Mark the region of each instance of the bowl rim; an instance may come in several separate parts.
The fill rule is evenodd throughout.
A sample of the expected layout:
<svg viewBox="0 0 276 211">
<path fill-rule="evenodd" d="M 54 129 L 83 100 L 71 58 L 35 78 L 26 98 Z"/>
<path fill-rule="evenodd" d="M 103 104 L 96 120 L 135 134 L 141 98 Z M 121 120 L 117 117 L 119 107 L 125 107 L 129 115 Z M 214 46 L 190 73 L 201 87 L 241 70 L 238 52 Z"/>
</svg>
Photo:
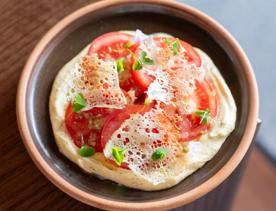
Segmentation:
<svg viewBox="0 0 276 211">
<path fill-rule="evenodd" d="M 253 70 L 247 57 L 242 49 L 233 36 L 216 21 L 202 12 L 192 7 L 179 2 L 163 0 L 106 0 L 90 4 L 79 9 L 65 17 L 49 30 L 37 44 L 26 63 L 21 75 L 17 89 L 16 106 L 16 113 L 19 130 L 25 146 L 29 154 L 36 165 L 47 178 L 60 189 L 72 197 L 89 205 L 104 209 L 129 210 L 139 210 L 168 209 L 187 204 L 199 198 L 213 189 L 221 183 L 231 174 L 241 161 L 248 149 L 253 139 L 258 119 L 259 107 L 259 97 L 257 84 Z M 213 29 L 215 32 L 220 34 L 231 47 L 241 62 L 249 88 L 249 113 L 244 134 L 239 145 L 234 153 L 220 170 L 210 178 L 195 188 L 182 194 L 170 198 L 141 203 L 137 202 L 129 202 L 117 201 L 103 198 L 88 193 L 79 189 L 64 179 L 49 166 L 37 149 L 33 140 L 28 126 L 26 110 L 26 97 L 29 80 L 37 60 L 49 42 L 68 25 L 85 14 L 108 7 L 129 3 L 152 4 L 156 4 L 185 12 L 199 19 Z"/>
</svg>

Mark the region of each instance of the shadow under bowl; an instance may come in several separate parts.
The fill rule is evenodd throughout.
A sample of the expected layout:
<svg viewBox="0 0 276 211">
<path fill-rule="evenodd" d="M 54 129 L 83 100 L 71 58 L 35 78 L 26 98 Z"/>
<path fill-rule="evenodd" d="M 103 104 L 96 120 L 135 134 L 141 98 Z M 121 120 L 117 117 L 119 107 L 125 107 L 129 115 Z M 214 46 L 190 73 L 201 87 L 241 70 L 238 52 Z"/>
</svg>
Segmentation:
<svg viewBox="0 0 276 211">
<path fill-rule="evenodd" d="M 256 83 L 252 69 L 245 55 L 239 46 L 229 33 L 209 17 L 198 11 L 187 6 L 169 1 L 146 1 L 105 1 L 82 8 L 64 19 L 48 32 L 36 47 L 29 59 L 23 72 L 18 89 L 17 104 L 18 124 L 25 144 L 33 160 L 44 174 L 56 185 L 70 195 L 88 204 L 102 208 L 111 209 L 134 209 L 169 208 L 185 204 L 202 196 L 222 182 L 235 168 L 244 156 L 253 138 L 258 116 L 258 96 Z M 48 103 L 52 84 L 59 70 L 96 37 L 107 32 L 122 30 L 135 30 L 140 29 L 145 33 L 165 32 L 185 40 L 193 45 L 202 49 L 210 56 L 220 71 L 231 90 L 237 105 L 237 118 L 236 127 L 213 159 L 208 162 L 200 169 L 174 187 L 164 190 L 149 192 L 128 188 L 106 180 L 85 173 L 77 166 L 60 153 L 55 143 L 50 121 Z"/>
</svg>

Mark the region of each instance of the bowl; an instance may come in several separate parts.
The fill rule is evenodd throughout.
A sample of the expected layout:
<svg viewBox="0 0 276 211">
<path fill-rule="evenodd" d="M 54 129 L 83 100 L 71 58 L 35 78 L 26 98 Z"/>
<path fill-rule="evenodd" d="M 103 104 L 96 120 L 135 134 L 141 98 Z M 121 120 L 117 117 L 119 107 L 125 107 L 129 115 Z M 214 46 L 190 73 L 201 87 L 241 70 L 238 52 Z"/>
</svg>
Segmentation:
<svg viewBox="0 0 276 211">
<path fill-rule="evenodd" d="M 172 1 L 136 0 L 131 1 L 121 0 L 112 0 L 110 1 L 103 1 L 84 7 L 69 15 L 54 26 L 40 41 L 31 54 L 22 73 L 17 92 L 17 112 L 18 124 L 23 141 L 32 159 L 44 175 L 61 190 L 73 197 L 87 204 L 103 209 L 138 210 L 168 209 L 186 204 L 204 195 L 213 189 L 226 179 L 242 160 L 252 141 L 256 127 L 258 115 L 258 103 L 259 103 L 257 86 L 253 70 L 245 54 L 237 42 L 221 25 L 205 14 L 189 6 Z M 231 90 L 237 105 L 237 118 L 236 127 L 213 159 L 208 162 L 200 169 L 174 187 L 164 190 L 149 192 L 128 188 L 106 180 L 85 173 L 77 166 L 60 153 L 55 143 L 49 116 L 48 102 L 52 84 L 59 70 L 94 38 L 107 32 L 119 30 L 134 30 L 138 28 L 146 33 L 165 32 L 183 38 L 193 45 L 202 49 L 211 57 L 221 72 Z"/>
</svg>

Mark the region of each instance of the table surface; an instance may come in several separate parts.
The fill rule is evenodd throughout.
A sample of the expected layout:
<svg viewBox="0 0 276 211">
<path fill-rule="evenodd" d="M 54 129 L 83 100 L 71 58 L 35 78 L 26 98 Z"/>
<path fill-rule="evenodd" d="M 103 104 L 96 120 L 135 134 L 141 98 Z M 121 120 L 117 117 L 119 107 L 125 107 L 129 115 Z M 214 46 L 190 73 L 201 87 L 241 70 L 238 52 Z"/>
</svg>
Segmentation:
<svg viewBox="0 0 276 211">
<path fill-rule="evenodd" d="M 92 2 L 91 0 L 68 0 L 64 1 L 56 0 L 41 0 L 37 1 L 31 0 L 0 0 L 0 59 L 1 63 L 0 70 L 0 94 L 1 98 L 0 109 L 0 159 L 1 163 L 0 172 L 0 210 L 13 209 L 23 210 L 54 209 L 62 209 L 71 210 L 78 209 L 85 210 L 91 208 L 71 198 L 59 190 L 53 185 L 40 173 L 31 160 L 24 147 L 17 128 L 15 110 L 15 100 L 17 83 L 25 62 L 32 49 L 45 32 L 66 15 L 78 8 Z"/>
<path fill-rule="evenodd" d="M 37 1 L 31 0 L 1 0 L 0 3 L 0 64 L 0 95 L 2 98 L 0 105 L 0 159 L 1 163 L 0 172 L 0 210 L 13 209 L 23 210 L 54 209 L 54 210 L 61 209 L 72 210 L 77 208 L 88 209 L 89 207 L 71 198 L 59 190 L 46 179 L 39 171 L 33 163 L 26 151 L 22 142 L 18 131 L 16 122 L 15 105 L 16 89 L 20 75 L 27 58 L 37 42 L 53 25 L 65 16 L 78 8 L 92 2 L 88 0 L 68 0 L 64 1 L 56 0 L 41 0 Z"/>
</svg>

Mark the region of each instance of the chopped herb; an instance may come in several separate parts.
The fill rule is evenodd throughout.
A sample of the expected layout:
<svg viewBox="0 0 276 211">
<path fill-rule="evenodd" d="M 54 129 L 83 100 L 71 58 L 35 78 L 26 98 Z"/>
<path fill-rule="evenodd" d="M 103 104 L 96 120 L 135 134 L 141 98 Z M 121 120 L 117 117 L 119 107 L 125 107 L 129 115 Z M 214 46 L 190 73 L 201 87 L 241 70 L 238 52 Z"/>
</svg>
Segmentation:
<svg viewBox="0 0 276 211">
<path fill-rule="evenodd" d="M 153 153 L 151 159 L 152 157 L 152 160 L 156 161 L 157 160 L 164 159 L 166 157 L 167 151 L 165 148 L 160 148 L 158 149 Z"/>
<path fill-rule="evenodd" d="M 95 150 L 94 148 L 89 146 L 85 144 L 83 145 L 82 145 L 79 151 L 79 154 L 83 157 L 89 157 L 94 155 L 95 151 Z"/>
<path fill-rule="evenodd" d="M 127 48 L 131 48 L 135 43 L 131 41 L 127 42 L 129 43 L 126 43 L 125 47 Z"/>
<path fill-rule="evenodd" d="M 140 55 L 140 59 L 138 59 L 133 53 L 134 59 L 135 60 L 132 66 L 132 69 L 136 71 L 140 70 L 141 68 L 142 70 L 143 64 L 151 65 L 153 64 L 153 60 L 148 57 L 147 56 L 147 55 L 145 51 L 142 51 Z"/>
<path fill-rule="evenodd" d="M 116 164 L 119 166 L 122 164 L 124 158 L 124 154 L 123 153 L 124 149 L 116 147 L 113 147 L 112 150 L 112 155 L 114 159 Z"/>
<path fill-rule="evenodd" d="M 118 73 L 122 73 L 124 70 L 124 58 L 121 58 L 116 61 L 116 65 Z"/>
<path fill-rule="evenodd" d="M 179 42 L 178 38 L 172 43 L 173 55 L 177 55 L 178 53 Z"/>
<path fill-rule="evenodd" d="M 166 43 L 170 45 L 173 41 L 167 37 L 166 36 L 165 41 Z"/>
<path fill-rule="evenodd" d="M 189 152 L 189 148 L 187 146 L 183 146 L 183 150 L 181 150 L 185 153 L 188 153 Z"/>
<path fill-rule="evenodd" d="M 148 97 L 147 97 L 144 102 L 144 106 L 145 104 L 146 106 L 150 104 L 151 104 L 152 100 Z"/>
<path fill-rule="evenodd" d="M 142 64 L 139 60 L 135 58 L 135 62 L 134 62 L 132 67 L 133 69 L 133 70 L 137 71 L 141 69 L 142 69 Z"/>
<path fill-rule="evenodd" d="M 151 65 L 153 64 L 153 60 L 148 57 L 146 52 L 144 51 L 142 51 L 140 55 L 141 62 L 144 64 Z"/>
<path fill-rule="evenodd" d="M 173 55 L 177 55 L 178 53 L 179 44 L 179 40 L 177 37 L 174 42 L 173 40 L 172 40 L 167 37 L 166 36 L 165 41 L 166 43 L 170 45 L 173 51 Z"/>
<path fill-rule="evenodd" d="M 82 93 L 78 93 L 75 97 L 73 101 L 73 111 L 76 112 L 80 111 L 80 110 L 86 106 L 86 104 L 85 99 Z"/>
<path fill-rule="evenodd" d="M 207 109 L 205 110 L 197 110 L 196 109 L 195 114 L 201 118 L 201 119 L 200 123 L 203 124 L 201 123 L 206 124 L 208 124 L 210 111 L 211 110 Z"/>
</svg>

